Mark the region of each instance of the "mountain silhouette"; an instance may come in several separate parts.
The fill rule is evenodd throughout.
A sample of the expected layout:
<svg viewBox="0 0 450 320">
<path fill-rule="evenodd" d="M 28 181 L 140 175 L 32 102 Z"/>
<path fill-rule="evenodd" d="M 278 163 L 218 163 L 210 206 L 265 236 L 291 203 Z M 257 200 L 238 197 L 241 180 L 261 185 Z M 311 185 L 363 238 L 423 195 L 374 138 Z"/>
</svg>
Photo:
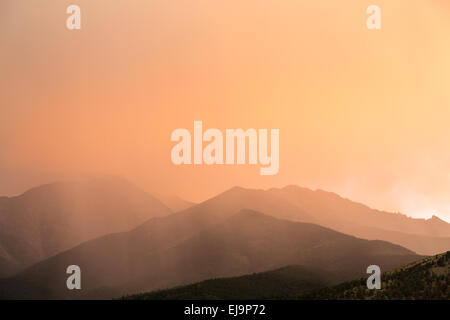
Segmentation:
<svg viewBox="0 0 450 320">
<path fill-rule="evenodd" d="M 385 271 L 422 258 L 409 250 L 383 241 L 369 241 L 356 238 L 314 224 L 295 222 L 279 219 L 250 210 L 243 210 L 216 223 L 211 220 L 204 222 L 202 210 L 196 211 L 192 208 L 183 212 L 152 219 L 139 227 L 127 232 L 113 234 L 89 241 L 32 266 L 17 276 L 0 282 L 0 287 L 4 289 L 0 294 L 3 298 L 110 298 L 132 293 L 166 288 L 200 281 L 212 278 L 236 276 L 298 264 L 321 269 L 334 274 L 336 279 L 341 280 L 353 279 L 362 275 L 369 264 L 379 264 Z M 65 284 L 67 276 L 65 270 L 69 264 L 78 264 L 83 273 L 82 290 L 68 291 Z"/>
<path fill-rule="evenodd" d="M 0 261 L 4 275 L 16 270 L 16 275 L 0 282 L 0 296 L 10 298 L 110 298 L 138 292 L 169 288 L 218 277 L 230 277 L 271 270 L 291 265 L 302 265 L 308 268 L 319 268 L 334 275 L 336 281 L 350 280 L 362 275 L 369 264 L 377 264 L 388 270 L 421 258 L 414 251 L 422 254 L 449 247 L 448 224 L 436 217 L 430 220 L 409 218 L 403 215 L 374 210 L 331 193 L 290 186 L 280 189 L 258 190 L 235 187 L 203 202 L 174 213 L 157 199 L 117 177 L 106 177 L 87 182 L 73 183 L 58 183 L 35 188 L 18 197 L 0 199 Z M 78 264 L 82 270 L 83 291 L 68 291 L 65 285 L 67 265 Z"/>
<path fill-rule="evenodd" d="M 281 189 L 270 189 L 267 193 L 273 194 L 297 206 L 302 210 L 315 218 L 314 222 L 326 227 L 348 234 L 371 240 L 379 239 L 402 245 L 420 254 L 431 255 L 450 249 L 450 224 L 434 216 L 431 220 L 410 218 L 402 214 L 386 212 L 372 209 L 362 204 L 345 199 L 333 193 L 320 190 L 315 191 L 291 185 Z M 304 221 L 302 216 L 300 221 Z"/>
<path fill-rule="evenodd" d="M 108 176 L 84 182 L 65 182 L 49 184 L 32 189 L 19 196 L 0 199 L 0 277 L 4 277 L 19 271 L 28 266 L 88 240 L 110 233 L 129 230 L 150 218 L 169 214 L 172 211 L 158 200 L 123 179 L 112 176 Z"/>
</svg>

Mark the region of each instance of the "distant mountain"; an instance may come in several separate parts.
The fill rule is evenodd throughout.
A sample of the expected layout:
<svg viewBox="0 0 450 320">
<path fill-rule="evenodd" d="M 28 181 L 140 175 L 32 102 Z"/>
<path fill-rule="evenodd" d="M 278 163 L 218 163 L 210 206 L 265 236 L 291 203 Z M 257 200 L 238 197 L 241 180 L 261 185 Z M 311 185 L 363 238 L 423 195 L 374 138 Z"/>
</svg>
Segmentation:
<svg viewBox="0 0 450 320">
<path fill-rule="evenodd" d="M 65 182 L 49 184 L 32 189 L 19 196 L 8 198 L 4 197 L 0 198 L 0 277 L 4 277 L 19 271 L 32 264 L 75 246 L 83 242 L 106 234 L 129 230 L 150 218 L 170 214 L 171 210 L 164 205 L 160 201 L 121 178 L 109 176 L 89 181 L 69 183 Z"/>
<path fill-rule="evenodd" d="M 394 231 L 409 234 L 438 237 L 450 237 L 450 224 L 434 216 L 430 219 L 422 219 L 410 218 L 402 214 L 396 213 L 391 213 L 372 209 L 362 204 L 351 201 L 333 193 L 320 190 L 314 191 L 296 186 L 292 185 L 279 189 L 270 189 L 269 192 L 289 201 L 298 206 L 318 219 L 322 222 L 339 226 L 350 223 L 356 227 L 365 226 L 380 229 L 387 231 Z"/>
<path fill-rule="evenodd" d="M 405 248 L 382 241 L 368 241 L 349 236 L 317 225 L 278 219 L 254 211 L 244 210 L 235 215 L 223 212 L 206 211 L 205 204 L 165 217 L 155 218 L 128 232 L 108 235 L 85 243 L 48 259 L 29 268 L 17 276 L 0 282 L 0 297 L 7 298 L 104 298 L 171 287 L 219 277 L 237 276 L 274 269 L 289 265 L 303 265 L 310 268 L 320 268 L 335 275 L 337 281 L 359 278 L 370 264 L 377 264 L 388 270 L 422 258 Z M 65 288 L 66 275 L 65 270 L 70 263 L 79 265 L 83 274 L 81 291 L 70 291 Z"/>
<path fill-rule="evenodd" d="M 185 286 L 178 287 L 171 289 L 133 295 L 122 297 L 126 300 L 212 300 L 216 299 L 235 300 L 242 299 L 246 300 L 275 299 L 297 294 L 312 289 L 324 287 L 333 283 L 334 276 L 326 272 L 297 265 L 284 267 L 276 270 L 252 274 L 238 277 L 213 279 Z"/>
<path fill-rule="evenodd" d="M 398 213 L 392 213 L 376 210 L 341 197 L 336 194 L 319 190 L 313 191 L 309 189 L 291 185 L 280 189 L 275 188 L 267 190 L 249 189 L 238 187 L 232 188 L 206 201 L 194 206 L 195 210 L 201 211 L 208 215 L 218 217 L 244 209 L 253 210 L 279 218 L 288 220 L 318 224 L 331 229 L 361 238 L 371 240 L 382 240 L 401 245 L 419 254 L 428 255 L 436 254 L 450 249 L 450 224 L 434 216 L 432 219 L 414 219 Z"/>
<path fill-rule="evenodd" d="M 367 290 L 366 279 L 357 280 L 340 284 L 336 286 L 312 291 L 295 296 L 290 298 L 309 299 L 384 299 L 397 300 L 401 299 L 428 300 L 433 299 L 446 300 L 450 300 L 450 250 L 445 253 L 427 258 L 383 274 L 381 278 L 382 281 L 380 290 Z"/>
<path fill-rule="evenodd" d="M 193 207 L 203 213 L 217 217 L 244 209 L 253 210 L 283 219 L 318 224 L 331 229 L 368 240 L 383 240 L 400 245 L 420 254 L 427 255 L 436 254 L 450 249 L 450 224 L 436 217 L 427 220 L 410 218 L 402 214 L 379 211 L 341 197 L 336 194 L 319 190 L 313 191 L 309 189 L 291 185 L 280 189 L 275 188 L 267 190 L 250 189 L 235 187 Z"/>
<path fill-rule="evenodd" d="M 344 233 L 371 240 L 385 240 L 408 248 L 420 254 L 429 255 L 436 254 L 450 249 L 450 224 L 435 216 L 431 219 L 414 219 L 398 213 L 391 213 L 372 209 L 364 205 L 343 198 L 333 193 L 318 190 L 314 191 L 296 186 L 288 186 L 281 189 L 270 189 L 266 193 L 274 195 L 291 203 L 314 218 L 312 222 Z M 298 221 L 305 221 L 303 214 Z"/>
<path fill-rule="evenodd" d="M 173 211 L 192 209 L 202 215 L 206 222 L 216 222 L 243 209 L 255 210 L 279 218 L 295 221 L 315 223 L 344 233 L 371 240 L 383 240 L 401 245 L 420 254 L 433 254 L 450 249 L 450 225 L 436 217 L 427 220 L 409 218 L 403 215 L 379 211 L 343 198 L 335 194 L 319 190 L 315 191 L 295 186 L 289 186 L 281 189 L 255 190 L 236 187 L 195 206 L 176 197 L 162 197 L 163 203 L 122 179 L 115 177 L 105 177 L 88 182 L 72 183 L 56 183 L 35 188 L 17 197 L 0 197 L 0 277 L 8 276 L 32 264 L 87 240 L 113 232 L 126 231 L 152 217 L 165 215 Z"/>
<path fill-rule="evenodd" d="M 226 191 L 191 208 L 193 211 L 215 216 L 217 218 L 224 218 L 236 213 L 241 210 L 246 209 L 257 211 L 269 215 L 279 218 L 313 223 L 317 221 L 315 217 L 297 206 L 291 202 L 275 194 L 263 190 L 253 189 L 249 189 L 238 187 L 234 187 Z"/>
</svg>

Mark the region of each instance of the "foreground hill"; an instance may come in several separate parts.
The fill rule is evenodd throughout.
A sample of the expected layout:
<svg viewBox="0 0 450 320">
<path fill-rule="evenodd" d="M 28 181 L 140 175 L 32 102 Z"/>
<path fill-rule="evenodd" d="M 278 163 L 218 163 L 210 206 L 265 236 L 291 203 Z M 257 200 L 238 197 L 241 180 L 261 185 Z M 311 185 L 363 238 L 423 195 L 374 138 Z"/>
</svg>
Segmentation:
<svg viewBox="0 0 450 320">
<path fill-rule="evenodd" d="M 227 300 L 244 299 L 271 299 L 288 296 L 316 288 L 324 287 L 334 282 L 334 276 L 326 272 L 301 266 L 288 266 L 276 270 L 252 274 L 239 277 L 207 280 L 199 283 L 175 288 L 128 296 L 122 298 L 128 300 L 200 300 L 223 299 Z"/>
<path fill-rule="evenodd" d="M 332 274 L 316 270 L 312 270 L 302 266 L 289 266 L 276 270 L 232 278 L 214 279 L 190 285 L 124 297 L 123 299 L 138 300 L 163 300 L 170 299 L 174 300 L 207 299 L 338 299 L 442 299 L 446 300 L 450 299 L 450 251 L 421 260 L 382 274 L 382 290 L 368 290 L 366 285 L 367 277 L 333 286 L 328 286 L 337 280 Z"/>
<path fill-rule="evenodd" d="M 448 252 L 424 259 L 419 261 L 386 273 L 382 275 L 382 282 L 380 290 L 367 290 L 366 279 L 343 283 L 333 287 L 316 290 L 296 296 L 296 298 L 305 299 L 411 299 L 437 299 L 450 300 L 450 250 Z"/>
<path fill-rule="evenodd" d="M 219 216 L 194 207 L 180 213 L 154 219 L 128 232 L 108 235 L 85 243 L 35 265 L 15 277 L 0 282 L 0 298 L 110 298 L 133 293 L 161 289 L 200 281 L 213 278 L 237 276 L 274 269 L 289 265 L 303 265 L 310 268 L 320 268 L 335 275 L 337 282 L 357 278 L 363 275 L 367 266 L 371 264 L 378 264 L 386 271 L 422 258 L 405 248 L 382 241 L 369 241 L 356 238 L 317 225 L 278 219 L 254 211 L 244 210 L 223 220 L 219 218 L 227 215 L 222 210 Z M 67 265 L 78 264 L 82 271 L 82 291 L 68 291 L 65 286 Z"/>
<path fill-rule="evenodd" d="M 57 183 L 41 186 L 30 190 L 19 196 L 9 198 L 5 197 L 0 199 L 0 277 L 5 277 L 21 270 L 30 265 L 70 248 L 83 242 L 110 233 L 129 230 L 150 218 L 170 214 L 171 210 L 164 205 L 160 201 L 124 180 L 116 177 L 106 177 L 89 181 L 73 183 Z"/>
</svg>

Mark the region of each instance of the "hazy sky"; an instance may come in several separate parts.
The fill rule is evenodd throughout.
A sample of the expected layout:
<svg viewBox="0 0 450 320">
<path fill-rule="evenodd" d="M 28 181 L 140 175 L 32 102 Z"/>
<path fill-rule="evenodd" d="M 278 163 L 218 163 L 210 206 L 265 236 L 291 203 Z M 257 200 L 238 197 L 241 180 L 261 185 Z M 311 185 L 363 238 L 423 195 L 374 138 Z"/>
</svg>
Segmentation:
<svg viewBox="0 0 450 320">
<path fill-rule="evenodd" d="M 2 0 L 0 4 L 0 195 L 15 195 L 42 183 L 101 174 L 120 174 L 151 192 L 173 193 L 190 200 L 199 201 L 235 185 L 260 188 L 277 187 L 292 184 L 333 191 L 376 208 L 402 212 L 415 217 L 428 217 L 435 214 L 450 221 L 450 5 L 448 0 L 314 0 L 250 0 L 240 1 L 182 0 L 178 1 L 154 0 L 77 0 L 65 1 L 43 0 Z M 259 166 L 174 166 L 170 158 L 170 133 L 177 128 L 192 128 L 194 120 L 202 120 L 204 128 L 280 128 L 280 170 L 276 176 L 259 176 Z M 373 3 L 382 8 L 382 30 L 370 32 L 366 27 L 366 8 Z M 81 6 L 82 30 L 66 30 L 66 8 L 70 3 Z"/>
</svg>

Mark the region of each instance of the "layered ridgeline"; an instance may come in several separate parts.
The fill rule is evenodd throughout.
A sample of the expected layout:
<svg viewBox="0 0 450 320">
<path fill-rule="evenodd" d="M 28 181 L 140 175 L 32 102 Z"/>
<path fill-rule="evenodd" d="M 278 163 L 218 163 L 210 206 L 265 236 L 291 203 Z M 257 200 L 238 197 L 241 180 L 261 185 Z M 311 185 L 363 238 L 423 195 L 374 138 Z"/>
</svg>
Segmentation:
<svg viewBox="0 0 450 320">
<path fill-rule="evenodd" d="M 254 211 L 244 210 L 236 214 L 210 211 L 192 207 L 186 211 L 165 217 L 152 219 L 139 227 L 128 232 L 108 235 L 85 243 L 33 266 L 17 276 L 0 282 L 0 298 L 111 298 L 133 293 L 149 291 L 181 285 L 219 277 L 231 277 L 269 270 L 291 265 L 303 265 L 309 268 L 318 268 L 332 274 L 335 282 L 359 278 L 364 274 L 368 265 L 377 264 L 386 271 L 422 258 L 409 250 L 387 242 L 358 239 L 317 225 L 278 219 Z M 66 287 L 66 266 L 75 263 L 82 269 L 82 290 L 69 291 Z"/>
<path fill-rule="evenodd" d="M 86 182 L 74 183 L 56 183 L 35 188 L 17 197 L 0 197 L 0 278 L 17 272 L 28 266 L 74 246 L 82 242 L 109 233 L 128 230 L 150 218 L 170 213 L 169 207 L 175 212 L 194 205 L 176 197 L 161 197 L 163 203 L 122 179 L 117 177 L 107 177 Z M 450 249 L 450 225 L 436 217 L 429 219 L 412 219 L 400 214 L 389 213 L 371 209 L 366 206 L 342 198 L 335 194 L 318 190 L 313 191 L 295 186 L 289 186 L 281 189 L 255 190 L 234 188 L 196 206 L 196 211 L 213 212 L 216 217 L 222 213 L 236 212 L 242 209 L 251 209 L 277 217 L 297 221 L 315 223 L 344 233 L 371 240 L 383 240 L 398 244 L 420 254 L 432 255 Z"/>
<path fill-rule="evenodd" d="M 367 239 L 376 239 L 388 241 L 403 246 L 420 254 L 433 255 L 450 249 L 450 224 L 434 216 L 430 219 L 414 219 L 399 213 L 391 213 L 372 209 L 364 205 L 342 198 L 336 194 L 319 190 L 314 191 L 296 186 L 288 186 L 281 189 L 272 189 L 266 192 L 277 196 L 297 206 L 315 218 L 314 222 L 326 227 L 348 234 Z"/>
<path fill-rule="evenodd" d="M 125 294 L 161 289 L 218 277 L 236 276 L 298 264 L 321 268 L 336 273 L 340 280 L 348 280 L 365 274 L 365 268 L 371 264 L 382 265 L 384 271 L 421 258 L 410 251 L 425 253 L 450 247 L 448 234 L 449 224 L 439 219 L 412 219 L 403 215 L 377 211 L 327 192 L 310 190 L 291 186 L 282 189 L 252 190 L 235 187 L 204 202 L 166 216 L 167 207 L 138 189 L 132 192 L 114 186 L 117 182 L 106 181 L 103 185 L 114 190 L 106 196 L 92 192 L 85 186 L 78 188 L 79 200 L 74 202 L 57 200 L 64 197 L 41 197 L 42 201 L 32 201 L 29 209 L 16 211 L 21 218 L 29 210 L 49 218 L 35 220 L 30 226 L 28 218 L 17 220 L 14 227 L 18 230 L 25 225 L 37 241 L 26 232 L 13 233 L 9 227 L 2 227 L 3 232 L 7 231 L 7 237 L 0 240 L 0 252 L 4 262 L 12 255 L 19 255 L 31 244 L 44 242 L 39 237 L 46 236 L 49 229 L 40 227 L 55 224 L 56 235 L 50 238 L 62 249 L 53 250 L 51 254 L 59 253 L 36 264 L 15 276 L 0 283 L 0 296 L 10 298 L 38 298 L 115 297 Z M 100 232 L 106 235 L 78 244 L 80 237 L 66 245 L 65 238 L 76 230 L 85 230 L 81 227 L 73 227 L 72 216 L 77 216 L 81 212 L 88 212 L 77 226 L 101 226 Z M 82 291 L 68 291 L 65 286 L 67 265 L 78 264 L 82 270 Z M 127 223 L 133 214 L 146 222 L 127 232 L 112 233 L 132 228 L 133 223 Z M 52 201 L 67 204 L 68 211 L 52 210 L 61 206 L 48 206 Z M 3 209 L 5 198 L 0 198 L 3 216 L 14 216 Z M 385 240 L 392 242 L 362 240 L 351 236 L 356 234 L 360 238 Z M 94 208 L 86 211 L 75 209 L 81 207 Z M 105 221 L 106 225 L 102 226 L 93 222 Z M 69 223 L 57 224 L 61 220 L 68 219 Z M 147 220 L 147 215 L 161 215 Z M 73 248 L 63 252 L 65 245 Z M 120 203 L 132 203 L 127 208 Z M 155 214 L 159 207 L 164 212 Z M 402 247 L 391 243 L 407 244 Z M 284 230 L 280 225 L 291 226 Z M 181 207 L 190 205 L 181 202 Z"/>
<path fill-rule="evenodd" d="M 309 299 L 388 299 L 394 300 L 405 299 L 428 299 L 450 300 L 450 250 L 448 252 L 427 258 L 419 261 L 383 274 L 381 278 L 381 289 L 377 290 L 371 290 L 367 289 L 366 279 L 358 280 L 344 283 L 333 287 L 320 289 L 294 296 L 290 298 Z"/>
<path fill-rule="evenodd" d="M 229 299 L 363 299 L 450 299 L 450 250 L 447 253 L 436 255 L 393 270 L 382 275 L 382 284 L 380 290 L 369 290 L 366 285 L 367 277 L 359 280 L 348 282 L 333 286 L 328 286 L 336 281 L 333 275 L 316 269 L 310 269 L 303 266 L 290 266 L 275 270 L 238 277 L 209 280 L 185 286 L 178 287 L 171 289 L 139 294 L 123 297 L 123 299 L 136 300 L 166 300 Z"/>
<path fill-rule="evenodd" d="M 172 211 L 158 200 L 123 179 L 115 177 L 104 177 L 90 181 L 71 183 L 65 182 L 46 185 L 32 189 L 19 196 L 0 198 L 0 278 L 13 274 L 33 264 L 88 240 L 110 233 L 130 230 L 152 217 L 168 215 Z"/>
</svg>

